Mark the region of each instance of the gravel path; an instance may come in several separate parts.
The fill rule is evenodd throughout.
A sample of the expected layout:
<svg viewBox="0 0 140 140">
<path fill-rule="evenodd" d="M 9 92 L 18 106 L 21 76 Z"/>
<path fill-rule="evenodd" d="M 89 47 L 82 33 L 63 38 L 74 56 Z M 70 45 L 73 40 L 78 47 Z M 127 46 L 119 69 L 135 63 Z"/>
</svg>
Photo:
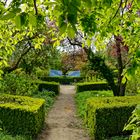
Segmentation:
<svg viewBox="0 0 140 140">
<path fill-rule="evenodd" d="M 42 133 L 38 138 L 37 140 L 89 140 L 89 138 L 86 134 L 85 130 L 82 129 L 82 125 L 80 121 L 76 116 L 76 109 L 74 101 L 75 87 L 73 86 L 61 86 L 60 89 L 60 94 L 53 107 L 46 118 L 46 127 L 42 132 Z"/>
</svg>

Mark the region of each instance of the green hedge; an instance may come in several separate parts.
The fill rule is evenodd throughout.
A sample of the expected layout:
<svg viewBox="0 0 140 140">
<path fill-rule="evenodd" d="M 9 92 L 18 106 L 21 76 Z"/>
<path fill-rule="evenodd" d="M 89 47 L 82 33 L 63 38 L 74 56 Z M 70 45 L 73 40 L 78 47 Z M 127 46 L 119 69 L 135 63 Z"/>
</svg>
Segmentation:
<svg viewBox="0 0 140 140">
<path fill-rule="evenodd" d="M 140 102 L 140 97 L 135 97 L 137 96 L 130 97 L 131 96 L 127 97 L 98 97 L 90 98 L 87 100 L 87 104 L 85 116 L 85 122 L 93 139 L 98 140 L 103 140 L 107 137 L 121 135 L 125 124 L 128 120 L 131 115 L 132 112 L 135 108 L 136 104 L 139 104 Z"/>
<path fill-rule="evenodd" d="M 2 94 L 4 95 L 0 95 L 0 128 L 7 131 L 8 132 L 15 135 L 18 134 L 25 135 L 29 135 L 34 136 L 38 134 L 38 133 L 42 128 L 44 123 L 45 115 L 44 105 L 45 101 L 43 99 L 33 98 L 22 96 L 18 96 L 10 95 Z"/>
<path fill-rule="evenodd" d="M 82 83 L 78 83 L 76 84 L 77 88 L 77 92 L 89 91 L 96 90 L 110 90 L 110 89 L 107 83 L 105 82 L 91 82 L 93 83 L 89 82 L 86 82 Z"/>
<path fill-rule="evenodd" d="M 107 90 L 99 91 L 93 90 L 95 91 L 87 91 L 81 92 L 75 95 L 75 100 L 77 108 L 77 112 L 78 116 L 79 116 L 83 119 L 85 114 L 86 106 L 86 100 L 92 97 L 108 97 L 113 96 L 113 92 L 111 90 Z"/>
<path fill-rule="evenodd" d="M 58 76 L 60 77 L 56 76 L 58 77 L 40 77 L 40 79 L 45 81 L 52 82 L 52 81 L 57 82 L 61 84 L 70 84 L 82 81 L 84 81 L 85 78 L 83 77 L 72 77 Z"/>
<path fill-rule="evenodd" d="M 41 91 L 43 91 L 45 89 L 46 90 L 55 92 L 56 95 L 58 95 L 60 91 L 60 84 L 55 82 L 51 82 L 39 81 L 34 81 L 34 84 L 35 82 L 38 86 L 38 90 Z"/>
</svg>

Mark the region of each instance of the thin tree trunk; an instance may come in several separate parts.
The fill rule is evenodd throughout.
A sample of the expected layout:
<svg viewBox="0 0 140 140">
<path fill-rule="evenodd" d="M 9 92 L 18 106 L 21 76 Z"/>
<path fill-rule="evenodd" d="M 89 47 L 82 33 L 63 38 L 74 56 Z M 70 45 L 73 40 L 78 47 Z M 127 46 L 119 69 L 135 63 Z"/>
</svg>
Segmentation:
<svg viewBox="0 0 140 140">
<path fill-rule="evenodd" d="M 124 96 L 125 94 L 125 90 L 126 84 L 122 84 L 123 75 L 122 77 L 123 69 L 123 65 L 121 52 L 121 48 L 122 38 L 119 36 L 115 36 L 116 44 L 117 59 L 118 71 L 118 77 L 117 86 L 118 96 Z"/>
</svg>

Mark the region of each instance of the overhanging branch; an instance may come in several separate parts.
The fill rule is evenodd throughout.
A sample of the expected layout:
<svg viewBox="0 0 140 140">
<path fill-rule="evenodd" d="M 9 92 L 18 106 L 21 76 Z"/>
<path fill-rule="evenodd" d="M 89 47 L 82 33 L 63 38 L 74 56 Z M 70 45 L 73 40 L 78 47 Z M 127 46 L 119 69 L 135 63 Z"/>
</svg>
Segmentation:
<svg viewBox="0 0 140 140">
<path fill-rule="evenodd" d="M 34 3 L 35 15 L 38 15 L 38 11 L 37 7 L 36 0 L 34 0 Z"/>
<path fill-rule="evenodd" d="M 122 5 L 123 1 L 124 0 L 120 0 L 120 3 L 118 8 L 113 17 L 110 19 L 109 24 L 110 24 L 112 20 L 116 17 Z"/>
<path fill-rule="evenodd" d="M 32 49 L 30 48 L 33 48 L 31 44 L 32 43 L 28 41 L 28 42 L 25 46 L 29 45 L 29 46 L 20 56 L 17 61 L 14 65 L 13 67 L 8 67 L 5 69 L 6 70 L 4 71 L 9 73 L 17 69 L 19 65 L 19 64 L 24 56 Z"/>
</svg>

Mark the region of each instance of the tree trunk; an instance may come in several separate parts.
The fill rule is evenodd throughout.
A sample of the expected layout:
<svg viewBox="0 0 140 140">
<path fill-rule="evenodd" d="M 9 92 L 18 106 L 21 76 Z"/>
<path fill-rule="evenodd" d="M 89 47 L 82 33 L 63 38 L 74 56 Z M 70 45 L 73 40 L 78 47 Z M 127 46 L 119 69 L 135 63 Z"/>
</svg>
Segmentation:
<svg viewBox="0 0 140 140">
<path fill-rule="evenodd" d="M 119 36 L 115 36 L 116 44 L 116 51 L 117 55 L 115 56 L 117 56 L 117 60 L 118 74 L 117 88 L 118 96 L 124 96 L 125 95 L 125 91 L 126 83 L 124 84 L 122 84 L 123 75 L 122 77 L 123 69 L 123 65 L 121 52 L 121 48 L 122 38 Z"/>
</svg>

